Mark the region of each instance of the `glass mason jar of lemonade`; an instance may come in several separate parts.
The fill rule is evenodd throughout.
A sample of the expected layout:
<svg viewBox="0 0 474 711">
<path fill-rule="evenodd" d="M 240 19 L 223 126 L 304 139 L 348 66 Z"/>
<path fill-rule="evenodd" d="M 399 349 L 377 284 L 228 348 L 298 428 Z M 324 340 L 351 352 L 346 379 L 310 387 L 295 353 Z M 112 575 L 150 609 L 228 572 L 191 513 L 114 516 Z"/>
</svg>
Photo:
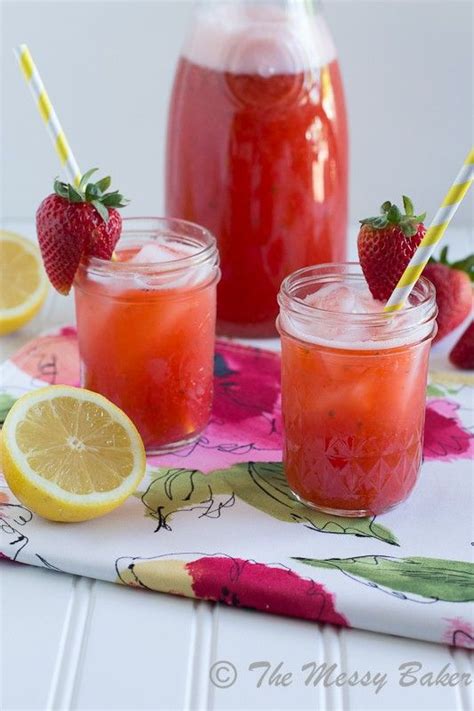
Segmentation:
<svg viewBox="0 0 474 711">
<path fill-rule="evenodd" d="M 302 502 L 326 512 L 347 516 L 361 516 L 378 514 L 395 506 L 407 497 L 415 485 L 422 460 L 422 453 L 428 361 L 431 342 L 436 332 L 435 320 L 437 312 L 434 287 L 427 279 L 421 278 L 411 293 L 408 305 L 401 311 L 388 316 L 383 311 L 383 303 L 372 298 L 358 264 L 335 264 L 305 268 L 289 276 L 282 284 L 279 296 L 280 311 L 278 326 L 282 341 L 282 403 L 284 430 L 284 464 L 287 479 L 293 492 Z"/>
<path fill-rule="evenodd" d="M 348 154 L 346 116 L 342 84 L 335 48 L 317 2 L 297 0 L 207 0 L 199 4 L 177 68 L 169 115 L 167 147 L 166 214 L 202 224 L 216 235 L 221 258 L 222 278 L 218 288 L 218 330 L 230 336 L 276 336 L 277 294 L 283 277 L 305 265 L 344 260 L 346 247 Z"/>
<path fill-rule="evenodd" d="M 216 298 L 216 286 L 220 274 L 215 239 L 206 229 L 184 221 L 155 218 L 130 218 L 123 220 L 123 230 L 112 261 L 93 258 L 79 267 L 74 286 L 81 367 L 81 385 L 104 395 L 126 412 L 139 430 L 148 453 L 172 450 L 196 440 L 207 425 L 212 404 Z"/>
</svg>

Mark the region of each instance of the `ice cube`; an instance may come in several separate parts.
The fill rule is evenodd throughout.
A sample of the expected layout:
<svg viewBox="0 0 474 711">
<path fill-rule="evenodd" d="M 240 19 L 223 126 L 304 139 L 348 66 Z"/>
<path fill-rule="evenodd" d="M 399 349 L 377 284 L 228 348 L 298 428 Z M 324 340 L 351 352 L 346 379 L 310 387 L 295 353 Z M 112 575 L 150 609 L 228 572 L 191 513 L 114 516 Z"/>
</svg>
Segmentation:
<svg viewBox="0 0 474 711">
<path fill-rule="evenodd" d="M 205 264 L 197 267 L 193 266 L 181 267 L 177 263 L 176 270 L 172 267 L 159 277 L 160 271 L 151 269 L 149 274 L 136 274 L 134 281 L 135 287 L 141 289 L 163 288 L 170 289 L 176 289 L 194 286 L 205 280 L 213 269 L 213 265 Z M 168 263 L 192 256 L 200 249 L 197 245 L 187 244 L 176 244 L 157 240 L 145 244 L 129 261 L 129 263 L 150 265 Z"/>
<path fill-rule="evenodd" d="M 335 283 L 327 285 L 315 292 L 306 296 L 304 300 L 308 305 L 328 311 L 339 313 L 352 313 L 354 307 L 356 296 L 354 290 L 347 286 Z"/>
<path fill-rule="evenodd" d="M 384 302 L 374 299 L 368 287 L 364 284 L 355 290 L 354 295 L 354 304 L 353 313 L 364 314 L 381 313 L 384 308 Z"/>
<path fill-rule="evenodd" d="M 173 246 L 160 242 L 154 242 L 146 243 L 129 261 L 138 264 L 153 264 L 167 262 L 188 256 L 185 252 L 181 251 Z"/>
</svg>

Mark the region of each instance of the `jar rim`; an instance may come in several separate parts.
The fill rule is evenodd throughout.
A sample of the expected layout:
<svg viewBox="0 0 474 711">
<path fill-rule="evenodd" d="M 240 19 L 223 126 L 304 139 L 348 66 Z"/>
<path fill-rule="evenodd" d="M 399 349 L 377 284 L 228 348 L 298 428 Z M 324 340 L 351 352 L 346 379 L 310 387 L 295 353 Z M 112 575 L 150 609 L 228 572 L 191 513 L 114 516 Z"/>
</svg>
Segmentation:
<svg viewBox="0 0 474 711">
<path fill-rule="evenodd" d="M 296 310 L 307 315 L 323 316 L 340 320 L 360 320 L 373 323 L 381 321 L 386 322 L 387 316 L 386 312 L 367 313 L 363 312 L 348 313 L 332 311 L 315 305 L 309 304 L 303 299 L 294 294 L 295 287 L 312 284 L 319 284 L 325 281 L 329 283 L 343 283 L 343 279 L 334 277 L 343 276 L 351 278 L 356 276 L 357 280 L 364 276 L 359 262 L 343 262 L 341 263 L 325 263 L 302 268 L 292 273 L 283 280 L 278 296 L 279 306 Z M 412 291 L 421 298 L 418 304 L 409 303 L 402 310 L 390 313 L 390 317 L 396 319 L 408 313 L 414 314 L 419 313 L 435 300 L 435 289 L 432 282 L 422 275 Z"/>
<path fill-rule="evenodd" d="M 420 277 L 412 292 L 412 303 L 399 311 L 388 313 L 381 311 L 374 313 L 358 312 L 335 312 L 306 302 L 303 297 L 308 295 L 312 286 L 334 283 L 345 284 L 359 282 L 364 278 L 360 264 L 355 262 L 329 263 L 301 268 L 289 275 L 282 283 L 278 297 L 280 307 L 279 328 L 289 335 L 304 340 L 313 340 L 316 333 L 318 342 L 322 338 L 329 346 L 333 339 L 330 337 L 331 327 L 336 327 L 338 334 L 337 342 L 350 345 L 353 339 L 359 344 L 371 342 L 375 344 L 394 342 L 413 343 L 435 333 L 434 321 L 437 315 L 436 294 L 433 284 L 425 277 Z"/>
<path fill-rule="evenodd" d="M 118 244 L 121 240 L 130 241 L 144 239 L 150 241 L 158 237 L 168 237 L 170 241 L 186 243 L 197 247 L 197 251 L 193 254 L 166 261 L 137 263 L 128 261 L 108 260 L 97 257 L 90 257 L 85 261 L 81 262 L 80 268 L 84 269 L 89 273 L 101 275 L 119 275 L 123 276 L 138 275 L 165 274 L 179 272 L 200 266 L 210 262 L 218 264 L 218 253 L 216 239 L 210 231 L 200 225 L 189 221 L 176 218 L 148 216 L 144 217 L 122 217 L 122 230 Z"/>
</svg>

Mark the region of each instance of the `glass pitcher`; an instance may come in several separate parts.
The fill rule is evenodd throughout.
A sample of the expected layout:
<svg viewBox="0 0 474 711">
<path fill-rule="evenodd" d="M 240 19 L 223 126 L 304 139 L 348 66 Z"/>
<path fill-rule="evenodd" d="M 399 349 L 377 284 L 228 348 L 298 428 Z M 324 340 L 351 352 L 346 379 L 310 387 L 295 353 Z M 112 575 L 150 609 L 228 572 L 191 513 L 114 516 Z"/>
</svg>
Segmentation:
<svg viewBox="0 0 474 711">
<path fill-rule="evenodd" d="M 334 44 L 317 2 L 310 0 L 208 0 L 197 4 L 193 23 L 184 45 L 175 76 L 168 121 L 166 172 L 166 215 L 197 222 L 216 234 L 221 260 L 222 278 L 218 288 L 218 332 L 230 336 L 263 337 L 276 336 L 277 294 L 283 278 L 302 266 L 346 259 L 348 147 L 345 99 Z"/>
</svg>

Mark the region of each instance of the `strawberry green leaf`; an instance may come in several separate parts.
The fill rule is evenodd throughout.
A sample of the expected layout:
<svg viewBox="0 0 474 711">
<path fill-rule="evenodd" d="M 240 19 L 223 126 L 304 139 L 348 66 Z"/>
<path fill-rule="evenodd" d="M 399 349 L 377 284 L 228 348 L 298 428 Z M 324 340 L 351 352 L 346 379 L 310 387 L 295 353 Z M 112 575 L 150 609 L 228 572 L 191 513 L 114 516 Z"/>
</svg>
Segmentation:
<svg viewBox="0 0 474 711">
<path fill-rule="evenodd" d="M 405 237 L 411 237 L 415 235 L 417 231 L 417 229 L 415 225 L 410 221 L 410 222 L 403 221 L 400 223 L 400 227 Z"/>
<path fill-rule="evenodd" d="M 102 204 L 99 200 L 92 200 L 91 203 L 95 208 L 103 220 L 107 223 L 109 219 L 109 213 L 107 207 Z"/>
<path fill-rule="evenodd" d="M 453 269 L 457 269 L 466 273 L 471 281 L 474 281 L 474 253 L 464 258 L 451 263 L 448 258 L 448 247 L 446 244 L 441 251 L 438 259 L 431 257 L 429 261 L 431 263 L 438 263 L 449 267 Z"/>
<path fill-rule="evenodd" d="M 390 208 L 387 213 L 387 217 L 388 221 L 392 224 L 397 225 L 400 223 L 401 216 L 401 212 L 397 206 L 398 205 L 392 204 Z"/>
<path fill-rule="evenodd" d="M 72 185 L 68 183 L 68 200 L 72 203 L 80 203 L 84 202 L 84 198 L 82 194 Z"/>
<path fill-rule="evenodd" d="M 66 199 L 68 199 L 68 186 L 64 183 L 60 181 L 56 178 L 54 182 L 54 192 L 58 195 Z"/>
<path fill-rule="evenodd" d="M 448 247 L 446 244 L 442 249 L 440 253 L 439 259 L 439 263 L 446 265 L 448 265 L 449 264 L 447 256 L 448 256 Z"/>
<path fill-rule="evenodd" d="M 418 233 L 419 224 L 426 218 L 426 213 L 417 217 L 414 213 L 414 207 L 412 202 L 409 197 L 403 195 L 403 203 L 405 212 L 403 214 L 396 204 L 386 201 L 380 207 L 381 215 L 377 217 L 371 217 L 359 221 L 363 225 L 370 225 L 373 229 L 383 230 L 389 225 L 398 226 L 406 237 L 410 237 Z"/>
<path fill-rule="evenodd" d="M 452 263 L 451 267 L 465 272 L 469 277 L 471 281 L 474 281 L 474 254 L 472 254 L 467 257 L 461 260 Z"/>
<path fill-rule="evenodd" d="M 88 184 L 85 191 L 85 195 L 86 201 L 91 202 L 92 202 L 100 197 L 100 192 L 95 184 L 89 183 L 91 184 Z"/>
<path fill-rule="evenodd" d="M 405 212 L 407 216 L 413 216 L 414 214 L 414 207 L 412 202 L 410 198 L 404 195 L 402 196 Z"/>
<path fill-rule="evenodd" d="M 118 191 L 108 193 L 101 198 L 102 204 L 108 207 L 124 207 L 128 203 Z"/>
<path fill-rule="evenodd" d="M 54 187 L 55 193 L 72 203 L 80 203 L 87 202 L 93 204 L 105 222 L 109 220 L 109 213 L 107 207 L 120 208 L 125 206 L 128 202 L 118 190 L 112 192 L 106 193 L 111 184 L 111 177 L 107 176 L 96 182 L 88 182 L 93 173 L 97 172 L 97 168 L 93 168 L 85 173 L 82 177 L 78 187 L 71 184 L 64 183 L 56 179 L 54 183 Z"/>
<path fill-rule="evenodd" d="M 110 176 L 107 176 L 98 181 L 95 185 L 95 186 L 101 193 L 105 193 L 108 189 L 110 186 L 112 181 Z"/>
<path fill-rule="evenodd" d="M 97 168 L 93 168 L 89 170 L 81 177 L 81 179 L 79 185 L 79 190 L 82 191 L 89 181 L 89 179 L 93 174 L 95 172 L 99 169 Z"/>
</svg>

